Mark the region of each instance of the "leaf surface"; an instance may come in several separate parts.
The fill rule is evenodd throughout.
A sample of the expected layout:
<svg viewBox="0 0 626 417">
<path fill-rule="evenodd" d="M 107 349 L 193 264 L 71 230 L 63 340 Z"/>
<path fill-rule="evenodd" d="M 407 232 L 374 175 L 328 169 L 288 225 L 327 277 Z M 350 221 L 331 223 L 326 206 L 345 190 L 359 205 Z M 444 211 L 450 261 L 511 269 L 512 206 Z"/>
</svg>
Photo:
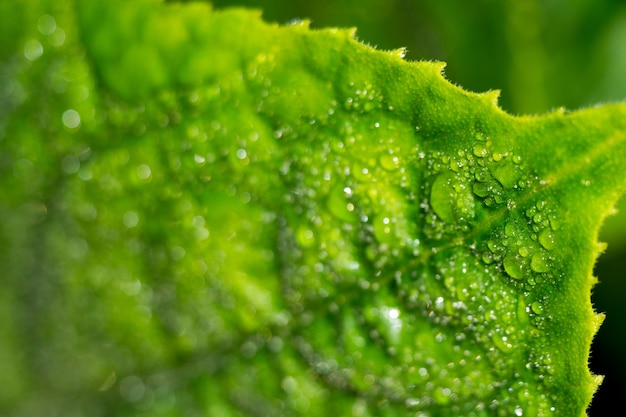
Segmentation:
<svg viewBox="0 0 626 417">
<path fill-rule="evenodd" d="M 497 92 L 469 93 L 443 79 L 441 63 L 403 61 L 402 51 L 382 52 L 356 42 L 352 29 L 309 30 L 305 21 L 285 27 L 263 23 L 258 13 L 245 10 L 211 11 L 208 5 L 105 1 L 56 3 L 32 0 L 20 19 L 6 22 L 8 33 L 19 33 L 0 55 L 5 100 L 0 117 L 2 155 L 1 212 L 8 220 L 1 230 L 8 286 L 17 298 L 2 298 L 9 336 L 3 355 L 15 359 L 4 377 L 12 386 L 0 405 L 15 414 L 53 407 L 80 415 L 97 413 L 171 415 L 582 416 L 599 381 L 587 368 L 590 341 L 601 319 L 591 308 L 592 266 L 601 246 L 595 241 L 600 224 L 626 187 L 626 107 L 621 103 L 569 113 L 561 110 L 539 117 L 512 117 L 496 107 Z"/>
</svg>

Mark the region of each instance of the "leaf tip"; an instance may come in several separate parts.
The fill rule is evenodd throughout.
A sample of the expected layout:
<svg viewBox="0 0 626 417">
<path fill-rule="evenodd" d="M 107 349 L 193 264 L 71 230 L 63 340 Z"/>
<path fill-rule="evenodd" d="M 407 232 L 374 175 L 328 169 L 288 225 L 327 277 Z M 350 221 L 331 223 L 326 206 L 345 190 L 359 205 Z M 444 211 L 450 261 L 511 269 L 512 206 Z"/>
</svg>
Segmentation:
<svg viewBox="0 0 626 417">
<path fill-rule="evenodd" d="M 407 53 L 407 49 L 405 47 L 401 47 L 390 51 L 390 53 L 394 56 L 396 56 L 404 60 Z"/>
<path fill-rule="evenodd" d="M 607 316 L 603 313 L 596 313 L 593 320 L 594 332 L 594 334 L 597 333 L 600 327 L 604 321 L 606 317 Z"/>
</svg>

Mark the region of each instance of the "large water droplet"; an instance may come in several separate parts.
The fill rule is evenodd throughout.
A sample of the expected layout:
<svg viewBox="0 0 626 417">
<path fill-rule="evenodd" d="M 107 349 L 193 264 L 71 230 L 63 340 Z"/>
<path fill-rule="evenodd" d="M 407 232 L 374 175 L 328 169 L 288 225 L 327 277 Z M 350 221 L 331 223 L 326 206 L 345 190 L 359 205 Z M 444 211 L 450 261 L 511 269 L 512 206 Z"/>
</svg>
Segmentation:
<svg viewBox="0 0 626 417">
<path fill-rule="evenodd" d="M 399 166 L 399 158 L 396 156 L 392 154 L 383 154 L 380 158 L 379 160 L 382 167 L 386 170 L 391 171 L 396 170 Z"/>
<path fill-rule="evenodd" d="M 523 278 L 524 274 L 524 264 L 520 258 L 522 258 L 518 254 L 510 253 L 503 259 L 503 265 L 505 270 L 512 278 L 519 279 Z"/>
<path fill-rule="evenodd" d="M 348 222 L 357 222 L 358 218 L 355 212 L 355 207 L 348 199 L 352 197 L 352 189 L 349 187 L 338 185 L 331 190 L 327 203 L 327 207 L 334 216 L 341 220 Z"/>
<path fill-rule="evenodd" d="M 487 147 L 483 144 L 478 144 L 473 147 L 473 154 L 478 157 L 482 157 L 480 158 L 487 156 L 488 152 L 488 151 Z"/>
<path fill-rule="evenodd" d="M 500 164 L 494 164 L 490 169 L 493 176 L 504 187 L 509 189 L 514 187 L 518 180 L 519 180 L 519 176 L 515 166 L 510 163 L 504 162 Z"/>
<path fill-rule="evenodd" d="M 451 184 L 453 176 L 449 174 L 442 174 L 437 177 L 433 183 L 431 190 L 430 200 L 431 206 L 436 214 L 445 222 L 454 222 L 454 214 L 452 205 L 450 200 L 453 193 L 455 192 Z"/>
<path fill-rule="evenodd" d="M 554 236 L 554 235 L 551 229 L 547 228 L 544 229 L 544 230 L 540 232 L 538 238 L 540 243 L 544 248 L 548 250 L 553 249 L 555 245 Z"/>
<path fill-rule="evenodd" d="M 531 304 L 531 310 L 536 314 L 542 314 L 543 312 L 543 307 L 541 303 L 537 301 L 536 301 Z"/>
<path fill-rule="evenodd" d="M 475 214 L 475 198 L 473 193 L 464 183 L 460 182 L 455 174 L 448 172 L 437 176 L 434 181 L 431 188 L 430 202 L 433 210 L 441 220 L 448 223 L 452 223 L 458 220 L 467 220 L 473 218 Z"/>
<path fill-rule="evenodd" d="M 533 271 L 539 273 L 546 272 L 549 270 L 549 266 L 548 262 L 547 257 L 544 253 L 540 252 L 536 252 L 532 257 L 530 265 Z"/>
</svg>

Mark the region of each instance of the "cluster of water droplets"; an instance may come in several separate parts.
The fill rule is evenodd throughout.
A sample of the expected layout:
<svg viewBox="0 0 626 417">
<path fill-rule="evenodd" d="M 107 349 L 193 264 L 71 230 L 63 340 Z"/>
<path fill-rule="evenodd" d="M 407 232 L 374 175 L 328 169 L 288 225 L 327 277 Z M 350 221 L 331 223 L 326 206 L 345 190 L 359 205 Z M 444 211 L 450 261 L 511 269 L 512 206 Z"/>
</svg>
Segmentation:
<svg viewBox="0 0 626 417">
<path fill-rule="evenodd" d="M 533 415 L 533 406 L 527 406 L 536 393 L 525 372 L 543 373 L 543 365 L 513 372 L 515 362 L 529 354 L 523 345 L 529 336 L 525 325 L 541 308 L 519 295 L 512 281 L 502 280 L 504 253 L 495 254 L 470 242 L 470 247 L 449 237 L 470 233 L 489 213 L 497 212 L 504 216 L 517 209 L 518 199 L 536 180 L 528 175 L 520 157 L 510 152 L 495 152 L 489 139 L 478 133 L 473 147 L 453 153 L 425 151 L 419 132 L 393 119 L 394 108 L 368 82 L 349 82 L 348 91 L 354 92 L 338 104 L 331 99 L 324 117 L 301 121 L 299 126 L 281 125 L 274 135 L 276 140 L 292 147 L 292 155 L 280 170 L 290 187 L 283 200 L 300 220 L 289 219 L 286 240 L 290 249 L 284 252 L 286 265 L 293 265 L 283 272 L 287 300 L 299 328 L 297 349 L 330 384 L 343 389 L 357 389 L 371 403 L 379 403 L 380 409 L 402 407 L 426 417 L 428 409 L 446 408 L 460 415 L 481 415 L 495 412 Z M 532 265 L 537 274 L 542 268 L 539 257 Z M 520 249 L 521 244 L 512 241 L 503 245 Z M 535 253 L 529 246 L 530 261 Z M 435 173 L 425 178 L 423 172 Z"/>
<path fill-rule="evenodd" d="M 534 285 L 548 282 L 558 227 L 549 200 L 529 207 L 518 199 L 536 180 L 528 176 L 520 157 L 509 151 L 497 151 L 489 139 L 478 132 L 471 147 L 455 151 L 426 151 L 420 132 L 396 118 L 380 89 L 363 75 L 345 83 L 343 97 L 337 99 L 330 85 L 305 72 L 277 77 L 273 54 L 258 54 L 240 73 L 221 83 L 184 92 L 164 93 L 149 102 L 130 105 L 105 95 L 98 113 L 87 104 L 91 86 L 83 81 L 68 87 L 59 76 L 58 86 L 74 89 L 77 105 L 57 113 L 57 125 L 70 136 L 97 119 L 115 134 L 107 138 L 95 136 L 90 146 L 82 145 L 60 157 L 60 170 L 70 179 L 77 204 L 68 206 L 84 228 L 100 238 L 93 249 L 79 241 L 75 246 L 88 267 L 87 284 L 109 295 L 124 314 L 141 316 L 134 331 L 154 332 L 154 316 L 161 316 L 171 344 L 189 355 L 226 347 L 235 349 L 245 362 L 227 359 L 241 375 L 251 365 L 259 375 L 266 375 L 261 359 L 276 360 L 280 353 L 305 359 L 309 370 L 287 362 L 278 385 L 288 395 L 284 408 L 307 412 L 324 387 L 298 377 L 312 370 L 327 386 L 360 393 L 351 410 L 354 415 L 408 409 L 417 416 L 429 416 L 428 410 L 441 410 L 461 416 L 532 415 L 533 388 L 524 382 L 523 371 L 549 382 L 550 357 L 530 355 L 527 367 L 514 373 L 511 368 L 525 352 L 521 347 L 528 336 L 523 326 L 528 317 L 542 317 L 542 300 L 517 295 L 516 288 L 530 293 Z M 161 382 L 128 372 L 115 387 L 125 401 L 145 410 L 161 401 L 175 407 L 172 395 L 155 395 Z M 48 48 L 62 45 L 66 36 L 52 16 L 44 15 L 37 21 L 40 37 L 26 41 L 23 56 L 32 63 L 42 58 Z M 507 221 L 504 227 L 496 228 L 485 248 L 450 237 L 466 235 L 485 223 L 490 212 Z M 152 354 L 160 347 L 139 341 L 131 349 Z M 108 372 L 102 391 L 115 386 L 117 374 Z M 211 361 L 209 374 L 216 372 L 221 358 Z M 107 254 L 102 260 L 90 256 L 90 250 Z M 16 161 L 16 173 L 31 165 Z M 249 387 L 254 390 L 260 381 L 250 376 Z M 163 225 L 176 233 L 158 235 Z M 497 278 L 503 272 L 511 279 L 506 283 Z M 148 278 L 144 270 L 162 274 Z M 118 262 L 128 267 L 105 267 Z"/>
</svg>

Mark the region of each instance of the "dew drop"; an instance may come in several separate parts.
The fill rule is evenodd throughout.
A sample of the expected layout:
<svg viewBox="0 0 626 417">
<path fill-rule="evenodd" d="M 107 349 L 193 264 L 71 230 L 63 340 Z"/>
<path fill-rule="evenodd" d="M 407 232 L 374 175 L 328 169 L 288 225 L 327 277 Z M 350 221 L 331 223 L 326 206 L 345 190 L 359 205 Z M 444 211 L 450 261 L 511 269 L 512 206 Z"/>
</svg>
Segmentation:
<svg viewBox="0 0 626 417">
<path fill-rule="evenodd" d="M 546 202 L 542 200 L 542 201 L 537 202 L 536 205 L 537 210 L 541 211 L 545 208 L 546 204 Z"/>
<path fill-rule="evenodd" d="M 399 158 L 396 156 L 392 154 L 385 154 L 381 156 L 379 160 L 381 165 L 385 170 L 390 171 L 396 170 L 399 166 Z"/>
<path fill-rule="evenodd" d="M 136 169 L 137 175 L 140 179 L 145 180 L 149 179 L 151 175 L 151 169 L 148 165 L 144 164 L 140 164 Z"/>
<path fill-rule="evenodd" d="M 68 109 L 63 113 L 62 117 L 62 121 L 65 126 L 70 129 L 74 129 L 78 127 L 80 125 L 81 121 L 81 120 L 80 116 L 78 112 L 72 109 Z"/>
<path fill-rule="evenodd" d="M 237 148 L 236 154 L 237 158 L 241 160 L 245 159 L 247 156 L 247 151 L 244 149 L 240 149 L 242 148 L 238 149 Z"/>
<path fill-rule="evenodd" d="M 492 187 L 488 184 L 487 183 L 476 182 L 473 186 L 472 190 L 477 196 L 482 197 L 487 197 Z"/>
<path fill-rule="evenodd" d="M 494 333 L 491 338 L 491 339 L 496 347 L 501 351 L 505 353 L 506 353 L 511 351 L 513 347 L 507 337 L 496 333 Z"/>
<path fill-rule="evenodd" d="M 392 227 L 391 222 L 391 218 L 387 216 L 383 215 L 378 215 L 373 221 L 374 233 L 378 242 L 383 243 L 391 243 L 393 240 Z"/>
<path fill-rule="evenodd" d="M 547 272 L 549 269 L 549 267 L 545 254 L 541 252 L 536 252 L 532 257 L 530 265 L 533 271 L 538 273 Z"/>
<path fill-rule="evenodd" d="M 454 219 L 454 214 L 452 205 L 450 201 L 451 195 L 454 191 L 450 183 L 451 181 L 451 176 L 444 174 L 437 177 L 433 183 L 431 190 L 430 203 L 436 214 L 445 222 L 452 222 Z"/>
<path fill-rule="evenodd" d="M 524 266 L 522 262 L 517 254 L 510 253 L 503 259 L 503 265 L 506 272 L 513 278 L 517 279 L 521 279 L 524 275 Z"/>
<path fill-rule="evenodd" d="M 504 232 L 506 236 L 512 238 L 516 236 L 517 234 L 517 230 L 514 222 L 510 221 L 505 225 L 505 227 Z"/>
<path fill-rule="evenodd" d="M 352 192 L 351 188 L 339 185 L 337 185 L 330 192 L 327 202 L 327 206 L 331 213 L 338 219 L 348 222 L 358 222 L 358 217 L 356 216 L 354 204 L 349 202 L 348 199 L 352 196 Z"/>
<path fill-rule="evenodd" d="M 518 181 L 519 177 L 516 168 L 513 164 L 504 162 L 500 164 L 496 164 L 491 168 L 491 172 L 494 178 L 504 187 L 509 189 L 514 187 Z"/>
<path fill-rule="evenodd" d="M 39 17 L 37 23 L 37 27 L 40 33 L 44 35 L 51 35 L 56 29 L 56 20 L 51 16 L 46 14 Z"/>
<path fill-rule="evenodd" d="M 32 39 L 27 41 L 24 45 L 24 55 L 29 61 L 34 61 L 40 57 L 43 53 L 43 46 L 37 39 Z"/>
<path fill-rule="evenodd" d="M 127 211 L 123 216 L 123 224 L 128 228 L 133 228 L 137 226 L 139 221 L 139 217 L 137 213 L 133 211 Z"/>
<path fill-rule="evenodd" d="M 74 155 L 69 155 L 65 156 L 62 160 L 61 165 L 62 163 L 62 170 L 67 174 L 73 174 L 77 172 L 79 170 L 80 166 L 80 162 L 78 158 Z"/>
<path fill-rule="evenodd" d="M 550 229 L 547 228 L 545 229 L 539 233 L 538 239 L 540 243 L 545 249 L 549 250 L 553 249 L 555 245 L 554 236 L 554 235 Z"/>
<path fill-rule="evenodd" d="M 59 28 L 56 28 L 56 29 L 53 33 L 49 35 L 49 41 L 51 45 L 55 47 L 59 47 L 63 45 L 66 39 L 66 36 L 65 31 Z"/>
<path fill-rule="evenodd" d="M 204 156 L 197 154 L 195 154 L 194 157 L 194 161 L 199 165 L 203 165 L 206 163 L 206 159 Z"/>
<path fill-rule="evenodd" d="M 537 301 L 536 301 L 531 304 L 531 310 L 536 314 L 542 314 L 543 312 L 543 307 L 541 303 Z"/>
<path fill-rule="evenodd" d="M 488 151 L 486 147 L 482 144 L 474 146 L 473 150 L 473 154 L 478 157 L 482 157 L 480 158 L 487 156 Z"/>
</svg>

